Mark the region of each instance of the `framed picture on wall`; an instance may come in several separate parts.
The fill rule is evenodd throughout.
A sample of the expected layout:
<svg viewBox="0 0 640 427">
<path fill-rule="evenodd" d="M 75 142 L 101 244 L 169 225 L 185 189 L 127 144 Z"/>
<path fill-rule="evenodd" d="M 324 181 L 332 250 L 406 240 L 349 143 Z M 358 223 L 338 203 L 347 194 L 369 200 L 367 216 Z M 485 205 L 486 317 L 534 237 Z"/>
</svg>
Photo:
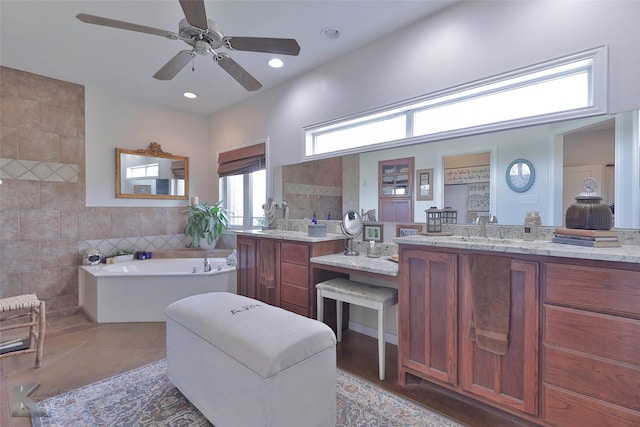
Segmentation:
<svg viewBox="0 0 640 427">
<path fill-rule="evenodd" d="M 433 200 L 433 169 L 423 169 L 416 171 L 416 200 L 421 201 Z"/>
<path fill-rule="evenodd" d="M 419 224 L 396 224 L 396 237 L 402 237 L 407 236 L 416 235 L 420 234 L 423 230 L 423 226 Z"/>
<path fill-rule="evenodd" d="M 363 226 L 363 240 L 368 241 L 383 242 L 383 223 L 365 223 Z"/>
<path fill-rule="evenodd" d="M 134 194 L 149 195 L 151 194 L 151 185 L 134 185 Z"/>
</svg>

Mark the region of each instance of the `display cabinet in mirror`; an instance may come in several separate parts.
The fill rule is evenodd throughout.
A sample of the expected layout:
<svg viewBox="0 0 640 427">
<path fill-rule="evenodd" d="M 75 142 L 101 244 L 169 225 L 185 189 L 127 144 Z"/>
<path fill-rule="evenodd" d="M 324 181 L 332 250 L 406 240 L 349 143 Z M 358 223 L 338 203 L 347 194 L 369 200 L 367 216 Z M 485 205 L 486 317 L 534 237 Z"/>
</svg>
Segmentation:
<svg viewBox="0 0 640 427">
<path fill-rule="evenodd" d="M 189 194 L 189 159 L 185 156 L 174 155 L 163 151 L 159 143 L 152 142 L 147 149 L 132 150 L 116 148 L 116 198 L 171 199 L 187 199 Z"/>
</svg>

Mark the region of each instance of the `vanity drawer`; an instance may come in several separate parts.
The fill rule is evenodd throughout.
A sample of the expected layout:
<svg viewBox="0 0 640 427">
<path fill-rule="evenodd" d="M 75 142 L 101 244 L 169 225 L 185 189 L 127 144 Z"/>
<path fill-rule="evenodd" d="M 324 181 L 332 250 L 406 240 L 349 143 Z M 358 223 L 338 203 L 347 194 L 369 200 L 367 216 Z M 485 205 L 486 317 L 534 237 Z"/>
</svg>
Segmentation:
<svg viewBox="0 0 640 427">
<path fill-rule="evenodd" d="M 610 361 L 605 359 L 571 351 L 567 351 L 546 345 L 544 349 L 544 356 L 543 381 L 574 392 L 587 395 L 605 402 L 613 403 L 640 412 L 640 368 L 626 363 Z"/>
<path fill-rule="evenodd" d="M 284 262 L 289 262 L 307 266 L 309 265 L 310 253 L 309 246 L 304 244 L 300 244 L 287 242 L 281 242 L 281 260 Z"/>
<path fill-rule="evenodd" d="M 549 305 L 545 305 L 545 314 L 544 335 L 545 343 L 628 363 L 639 365 L 640 345 L 640 324 L 639 320 Z"/>
<path fill-rule="evenodd" d="M 309 306 L 308 297 L 308 292 L 307 288 L 302 286 L 298 286 L 294 284 L 286 283 L 281 283 L 281 302 L 284 308 L 284 303 L 293 304 L 306 310 Z"/>
<path fill-rule="evenodd" d="M 581 427 L 637 427 L 640 423 L 640 412 L 634 411 L 615 405 L 595 400 L 585 395 L 572 392 L 548 385 L 543 385 L 543 404 L 544 420 L 552 425 L 563 426 L 575 426 L 578 419 Z"/>
<path fill-rule="evenodd" d="M 546 263 L 544 271 L 545 293 L 545 303 L 556 303 L 602 311 L 640 316 L 640 272 L 614 269 L 551 263 Z"/>
<path fill-rule="evenodd" d="M 309 277 L 309 267 L 300 265 L 282 262 L 281 265 L 281 282 L 287 282 L 302 286 L 308 289 Z"/>
</svg>

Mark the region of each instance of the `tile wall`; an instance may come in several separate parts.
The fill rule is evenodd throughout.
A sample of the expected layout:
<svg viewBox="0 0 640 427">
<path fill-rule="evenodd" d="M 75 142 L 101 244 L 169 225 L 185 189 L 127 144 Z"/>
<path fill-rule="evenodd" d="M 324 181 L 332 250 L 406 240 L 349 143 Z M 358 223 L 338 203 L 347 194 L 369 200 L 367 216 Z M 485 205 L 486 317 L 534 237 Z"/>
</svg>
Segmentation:
<svg viewBox="0 0 640 427">
<path fill-rule="evenodd" d="M 48 313 L 76 311 L 77 307 L 79 253 L 87 247 L 98 247 L 104 255 L 115 249 L 151 250 L 184 248 L 185 238 L 181 233 L 187 220 L 182 208 L 85 208 L 85 134 L 84 87 L 74 84 L 0 66 L 0 215 L 0 298 L 33 292 L 46 301 Z"/>
</svg>

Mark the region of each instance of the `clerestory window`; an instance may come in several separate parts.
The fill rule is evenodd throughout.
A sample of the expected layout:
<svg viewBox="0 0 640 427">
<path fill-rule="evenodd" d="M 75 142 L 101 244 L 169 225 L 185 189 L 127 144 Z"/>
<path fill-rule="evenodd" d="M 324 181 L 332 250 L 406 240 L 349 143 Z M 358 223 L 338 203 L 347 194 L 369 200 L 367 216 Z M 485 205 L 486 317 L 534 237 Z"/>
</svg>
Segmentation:
<svg viewBox="0 0 640 427">
<path fill-rule="evenodd" d="M 307 160 L 369 150 L 437 140 L 508 128 L 606 113 L 606 49 L 601 47 L 477 82 L 456 87 L 449 90 L 409 100 L 364 113 L 305 128 L 305 156 Z"/>
</svg>

